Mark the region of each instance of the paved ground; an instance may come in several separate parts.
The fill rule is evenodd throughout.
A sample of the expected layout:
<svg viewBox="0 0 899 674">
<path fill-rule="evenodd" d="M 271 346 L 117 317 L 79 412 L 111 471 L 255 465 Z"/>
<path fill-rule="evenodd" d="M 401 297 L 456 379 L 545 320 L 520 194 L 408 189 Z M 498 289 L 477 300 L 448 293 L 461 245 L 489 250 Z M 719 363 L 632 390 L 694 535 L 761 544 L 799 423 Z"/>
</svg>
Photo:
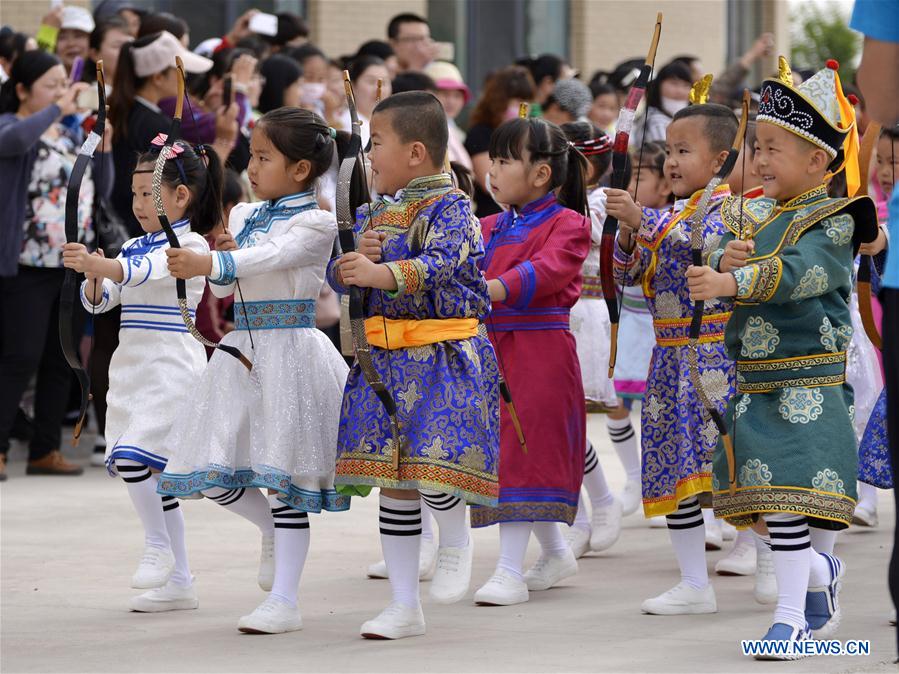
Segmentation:
<svg viewBox="0 0 899 674">
<path fill-rule="evenodd" d="M 396 642 L 366 642 L 357 637 L 359 625 L 382 609 L 388 598 L 388 582 L 364 579 L 364 567 L 380 557 L 376 523 L 376 498 L 355 499 L 351 512 L 312 518 L 313 543 L 300 591 L 305 630 L 278 636 L 245 636 L 236 631 L 237 617 L 250 611 L 265 597 L 255 584 L 259 539 L 254 527 L 207 501 L 186 501 L 188 541 L 201 601 L 199 610 L 152 615 L 128 613 L 129 579 L 141 551 L 142 537 L 123 485 L 95 468 L 79 479 L 25 477 L 22 451 L 13 452 L 9 481 L 0 486 L 2 569 L 0 668 L 4 672 L 657 672 L 815 672 L 895 671 L 892 630 L 886 625 L 890 610 L 885 578 L 889 547 L 888 526 L 844 534 L 837 551 L 848 563 L 841 639 L 871 639 L 872 655 L 855 658 L 820 657 L 793 663 L 758 663 L 740 656 L 738 639 L 760 637 L 769 625 L 771 610 L 752 601 L 752 578 L 715 577 L 719 611 L 716 616 L 672 617 L 641 616 L 640 601 L 673 585 L 678 576 L 664 529 L 650 529 L 640 516 L 629 517 L 620 542 L 607 553 L 582 559 L 579 574 L 556 589 L 532 595 L 530 603 L 510 608 L 476 608 L 469 598 L 453 606 L 425 605 L 428 635 Z M 474 583 L 488 579 L 498 554 L 496 530 L 477 530 Z M 611 449 L 601 421 L 593 417 L 589 430 L 613 484 L 621 486 L 624 475 Z M 881 495 L 881 521 L 892 521 L 891 498 Z M 710 567 L 722 553 L 709 553 Z M 536 542 L 532 542 L 529 560 L 536 556 Z"/>
</svg>

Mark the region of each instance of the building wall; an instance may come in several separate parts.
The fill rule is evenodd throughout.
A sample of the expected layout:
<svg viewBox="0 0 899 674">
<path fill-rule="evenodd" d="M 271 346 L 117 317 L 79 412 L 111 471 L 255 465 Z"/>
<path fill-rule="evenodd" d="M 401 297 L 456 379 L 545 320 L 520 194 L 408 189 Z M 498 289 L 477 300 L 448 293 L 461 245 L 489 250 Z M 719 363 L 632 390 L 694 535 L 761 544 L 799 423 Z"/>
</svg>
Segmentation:
<svg viewBox="0 0 899 674">
<path fill-rule="evenodd" d="M 0 0 L 0 25 L 10 25 L 19 31 L 35 35 L 42 18 L 49 12 L 50 4 L 48 0 Z M 89 0 L 67 0 L 65 4 L 81 6 L 90 9 Z"/>
<path fill-rule="evenodd" d="M 427 0 L 309 0 L 307 5 L 308 9 L 308 20 L 312 41 L 330 56 L 352 54 L 360 44 L 372 39 L 386 40 L 387 24 L 392 17 L 400 13 L 410 12 L 427 17 Z"/>
</svg>

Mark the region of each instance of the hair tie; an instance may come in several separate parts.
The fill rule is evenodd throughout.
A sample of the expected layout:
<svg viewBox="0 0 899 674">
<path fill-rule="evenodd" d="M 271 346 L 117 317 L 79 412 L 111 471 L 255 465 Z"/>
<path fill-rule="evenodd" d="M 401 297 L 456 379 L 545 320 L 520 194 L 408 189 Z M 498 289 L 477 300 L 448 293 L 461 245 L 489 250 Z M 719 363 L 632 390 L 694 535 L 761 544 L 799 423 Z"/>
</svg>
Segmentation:
<svg viewBox="0 0 899 674">
<path fill-rule="evenodd" d="M 337 130 L 334 128 L 329 126 L 328 129 L 329 134 L 332 139 L 336 140 L 337 138 Z"/>
</svg>

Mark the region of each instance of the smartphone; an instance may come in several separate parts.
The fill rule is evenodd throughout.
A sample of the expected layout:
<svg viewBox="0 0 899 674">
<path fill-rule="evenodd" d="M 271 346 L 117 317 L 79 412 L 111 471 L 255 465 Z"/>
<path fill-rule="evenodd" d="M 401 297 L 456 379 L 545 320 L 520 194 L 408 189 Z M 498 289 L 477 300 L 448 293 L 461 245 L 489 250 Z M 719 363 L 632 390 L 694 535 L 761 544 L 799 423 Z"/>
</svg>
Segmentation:
<svg viewBox="0 0 899 674">
<path fill-rule="evenodd" d="M 98 110 L 100 104 L 98 91 L 96 86 L 92 86 L 78 94 L 76 101 L 77 107 L 82 110 L 88 110 L 93 111 Z"/>
<path fill-rule="evenodd" d="M 230 106 L 232 102 L 232 79 L 231 75 L 227 75 L 224 77 L 223 88 L 223 104 L 226 108 Z"/>
<path fill-rule="evenodd" d="M 273 36 L 277 35 L 278 29 L 278 19 L 275 15 L 260 12 L 252 16 L 249 23 L 249 31 L 260 35 Z"/>
<path fill-rule="evenodd" d="M 79 56 L 74 59 L 70 73 L 70 84 L 73 83 L 80 82 L 83 74 L 84 64 L 84 59 Z"/>
</svg>

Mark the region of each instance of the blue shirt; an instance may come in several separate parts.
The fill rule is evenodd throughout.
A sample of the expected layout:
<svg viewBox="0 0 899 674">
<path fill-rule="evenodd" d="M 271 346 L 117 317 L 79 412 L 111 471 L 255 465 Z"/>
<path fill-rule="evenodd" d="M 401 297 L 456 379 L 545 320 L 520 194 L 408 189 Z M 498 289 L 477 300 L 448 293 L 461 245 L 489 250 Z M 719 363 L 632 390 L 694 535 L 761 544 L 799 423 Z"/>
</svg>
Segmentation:
<svg viewBox="0 0 899 674">
<path fill-rule="evenodd" d="M 899 43 L 899 0 L 856 0 L 850 24 L 851 28 L 860 32 L 868 37 L 879 41 Z M 890 230 L 890 238 L 892 250 L 888 251 L 882 282 L 883 287 L 899 289 L 899 190 L 894 186 L 889 206 L 888 223 Z"/>
</svg>

